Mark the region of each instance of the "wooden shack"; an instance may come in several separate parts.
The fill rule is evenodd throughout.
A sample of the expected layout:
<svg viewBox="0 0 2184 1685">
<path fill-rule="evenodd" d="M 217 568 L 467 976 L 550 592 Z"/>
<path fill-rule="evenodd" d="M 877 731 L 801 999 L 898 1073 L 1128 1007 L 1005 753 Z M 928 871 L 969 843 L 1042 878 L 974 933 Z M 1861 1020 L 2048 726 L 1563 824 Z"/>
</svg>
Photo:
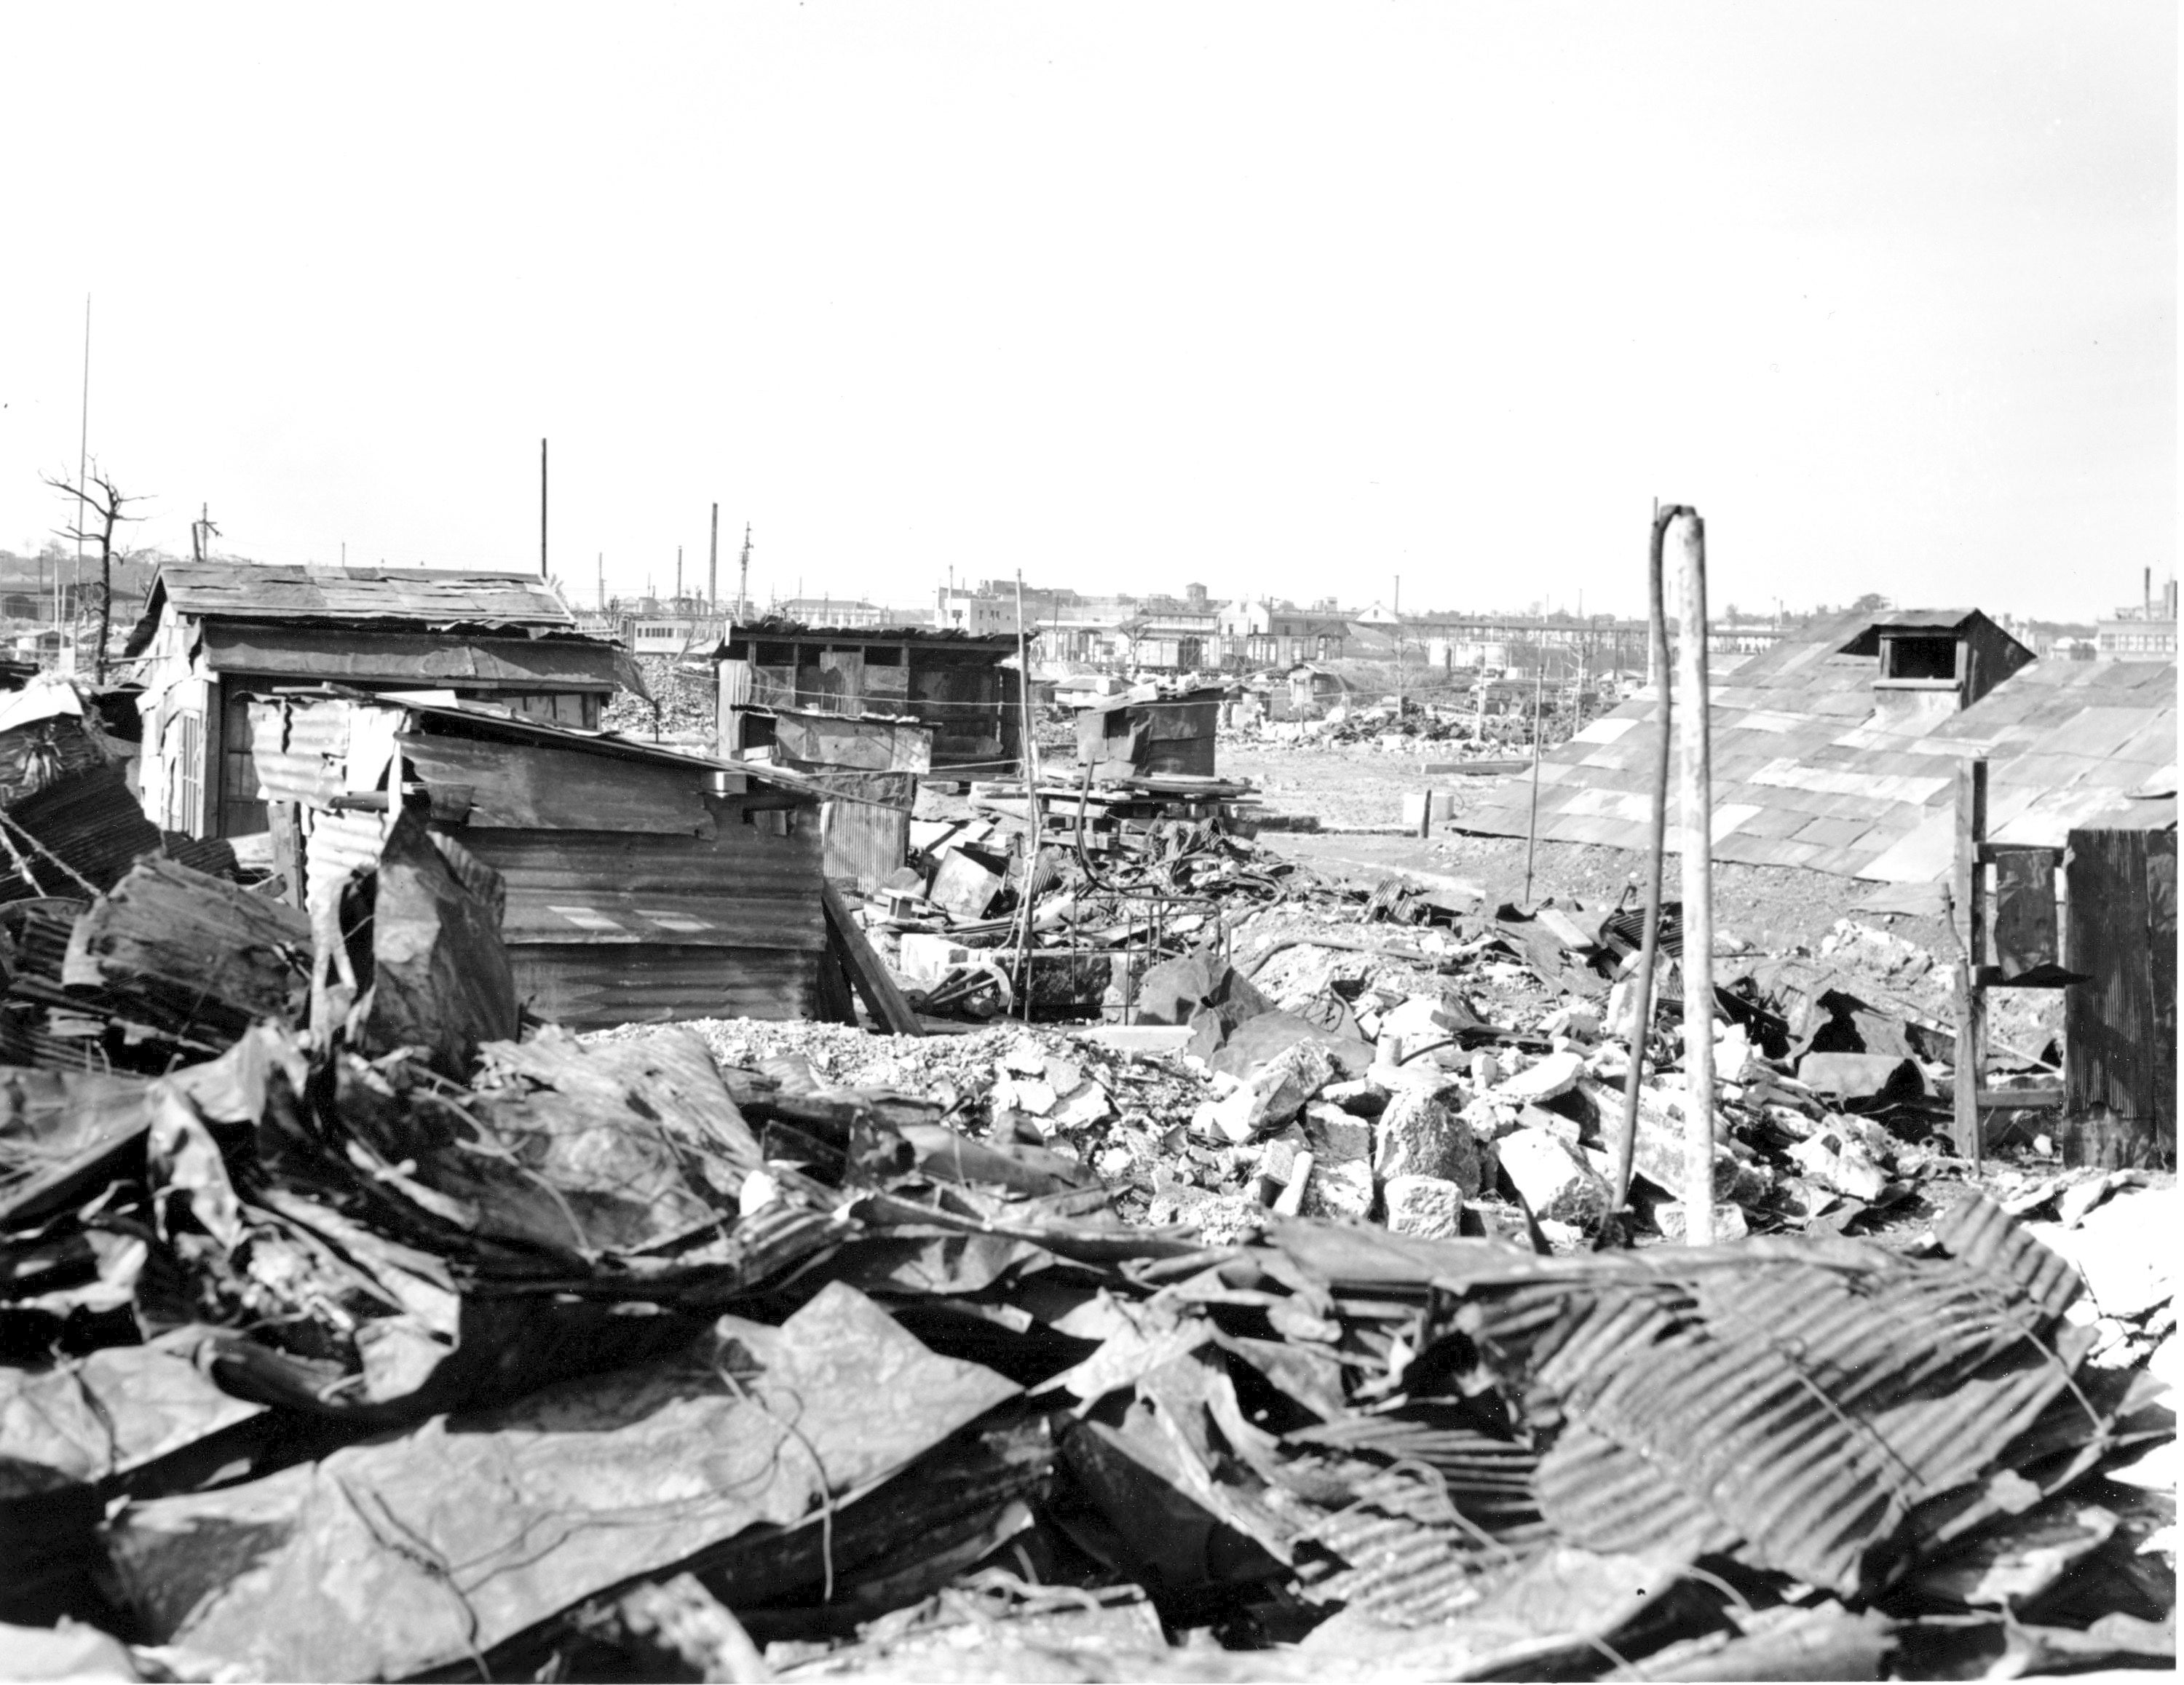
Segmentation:
<svg viewBox="0 0 2184 1685">
<path fill-rule="evenodd" d="M 614 642 L 581 631 L 572 614 L 544 581 L 526 575 L 429 570 L 174 562 L 162 565 L 125 653 L 140 668 L 144 728 L 140 793 L 148 815 L 164 828 L 197 837 L 262 833 L 268 823 L 252 760 L 249 706 L 286 688 L 330 683 L 370 692 L 441 690 L 564 726 L 593 729 L 617 684 L 643 690 L 634 664 Z"/>
<path fill-rule="evenodd" d="M 722 754 L 733 759 L 792 738 L 784 748 L 790 758 L 823 742 L 808 728 L 783 734 L 780 721 L 821 720 L 834 742 L 885 734 L 884 727 L 905 723 L 930 734 L 925 765 L 902 765 L 893 770 L 973 777 L 1012 776 L 1020 771 L 1021 709 L 1016 670 L 1000 665 L 1016 654 L 1016 639 L 922 628 L 816 628 L 772 620 L 732 629 L 717 652 Z M 872 722 L 867 732 L 844 728 L 845 720 Z"/>
<path fill-rule="evenodd" d="M 1017 639 L 923 628 L 816 628 L 778 620 L 733 628 L 717 652 L 720 753 L 729 759 L 765 759 L 807 776 L 835 792 L 822 820 L 827 875 L 868 890 L 903 863 L 916 780 L 922 776 L 994 779 L 1021 773 L 1022 713 L 1017 672 L 1004 663 L 1016 655 Z"/>
<path fill-rule="evenodd" d="M 502 931 L 520 993 L 539 1015 L 576 1027 L 725 1016 L 788 1019 L 841 1015 L 843 994 L 828 976 L 817 795 L 768 775 L 605 734 L 549 724 L 494 704 L 406 699 L 332 691 L 257 701 L 250 710 L 260 798 L 270 804 L 275 859 L 292 899 L 323 908 L 354 868 L 376 857 L 395 803 L 425 804 L 431 824 L 501 875 L 507 892 Z"/>
<path fill-rule="evenodd" d="M 1171 694 L 1145 694 L 1146 687 L 1131 692 L 1078 703 L 1076 729 L 1078 763 L 1093 768 L 1094 777 L 1167 776 L 1214 777 L 1216 770 L 1216 742 L 1219 712 L 1225 693 L 1220 687 L 1195 688 Z"/>
</svg>

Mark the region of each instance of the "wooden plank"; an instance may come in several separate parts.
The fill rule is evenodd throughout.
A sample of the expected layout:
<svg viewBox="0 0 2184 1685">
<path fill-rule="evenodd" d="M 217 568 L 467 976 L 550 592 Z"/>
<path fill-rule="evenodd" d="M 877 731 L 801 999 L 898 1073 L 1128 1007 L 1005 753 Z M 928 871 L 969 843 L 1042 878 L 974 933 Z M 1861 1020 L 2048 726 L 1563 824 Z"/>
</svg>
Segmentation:
<svg viewBox="0 0 2184 1685">
<path fill-rule="evenodd" d="M 1979 852 L 1992 854 L 1995 879 L 1995 909 L 1992 935 L 1996 965 L 2004 982 L 2059 961 L 2055 877 L 2060 852 L 2048 849 L 1997 849 L 1984 848 Z"/>
<path fill-rule="evenodd" d="M 1985 962 L 1985 911 L 1980 892 L 1979 846 L 1985 837 L 1988 764 L 1982 757 L 1959 765 L 1956 804 L 1954 889 L 1959 934 L 1966 956 L 1955 968 L 1956 1046 L 1955 1049 L 1953 1136 L 1957 1153 L 1976 1165 L 1982 1155 L 1978 1095 L 1984 1055 L 1983 1005 L 1974 976 L 1975 967 Z"/>
<path fill-rule="evenodd" d="M 840 895 L 832 884 L 822 880 L 821 897 L 830 936 L 848 967 L 850 981 L 870 1010 L 893 1034 L 922 1036 L 923 1026 L 865 938 L 862 930 L 855 924 Z"/>
<path fill-rule="evenodd" d="M 703 798 L 704 768 L 694 765 L 688 771 L 588 753 L 404 732 L 398 740 L 416 777 L 429 787 L 449 786 L 471 791 L 468 827 L 709 835 L 715 823 Z"/>
<path fill-rule="evenodd" d="M 2150 869 L 2149 848 L 2157 833 L 2117 829 L 2071 831 L 2067 874 L 2070 915 L 2067 931 L 2068 965 L 2093 979 L 2065 993 L 2065 1073 L 2071 1124 L 2086 1136 L 2085 1160 L 2118 1163 L 2143 1161 L 2158 1143 L 2157 1071 L 2174 1058 L 2174 1031 L 2166 1049 L 2160 1048 L 2162 1009 L 2155 987 L 2153 949 L 2164 938 L 2174 954 L 2174 833 L 2159 835 L 2169 865 L 2165 937 L 2157 929 L 2153 893 L 2161 876 Z M 2165 1100 L 2173 1126 L 2173 1094 Z M 2066 1139 L 2066 1162 L 2076 1156 Z M 2167 1011 L 2174 1013 L 2172 984 Z"/>
<path fill-rule="evenodd" d="M 686 1021 L 716 1017 L 747 1017 L 775 1020 L 814 1018 L 816 1013 L 819 951 L 780 949 L 646 947 L 621 948 L 572 945 L 511 948 L 509 957 L 517 993 L 538 1015 L 577 1029 L 604 1028 L 625 1023 Z"/>
</svg>

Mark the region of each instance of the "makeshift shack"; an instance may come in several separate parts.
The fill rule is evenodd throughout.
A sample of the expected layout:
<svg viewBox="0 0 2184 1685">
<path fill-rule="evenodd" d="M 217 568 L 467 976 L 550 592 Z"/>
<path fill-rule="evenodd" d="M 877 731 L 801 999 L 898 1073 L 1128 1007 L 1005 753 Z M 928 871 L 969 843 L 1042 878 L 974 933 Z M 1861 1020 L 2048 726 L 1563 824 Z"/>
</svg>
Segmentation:
<svg viewBox="0 0 2184 1685">
<path fill-rule="evenodd" d="M 1987 838 L 2002 846 L 2061 847 L 2071 829 L 2128 804 L 2137 790 L 2173 787 L 2176 760 L 2176 668 L 2154 663 L 2040 661 L 1977 610 L 1938 610 L 1839 616 L 1748 659 L 1713 664 L 1711 690 L 1713 855 L 1720 860 L 1794 866 L 1890 882 L 1933 882 L 1954 862 L 1954 790 L 1959 762 L 1984 756 L 1992 765 Z M 1629 847 L 1645 837 L 1662 718 L 1658 692 L 1650 687 L 1544 755 L 1538 778 L 1536 835 L 1545 839 Z M 1464 830 L 1523 837 L 1533 823 L 1530 781 L 1513 780 L 1465 810 Z M 1679 847 L 1682 826 L 1672 785 L 1669 848 Z"/>
<path fill-rule="evenodd" d="M 1164 692 L 1153 687 L 1141 685 L 1118 696 L 1090 698 L 1077 703 L 1077 763 L 1093 768 L 1095 777 L 1170 776 L 1214 777 L 1215 745 L 1220 709 L 1226 692 L 1216 686 Z"/>
<path fill-rule="evenodd" d="M 433 570 L 176 562 L 163 564 L 125 652 L 141 665 L 144 727 L 140 790 L 146 814 L 163 827 L 198 837 L 262 833 L 268 823 L 252 760 L 248 706 L 284 688 L 332 682 L 371 692 L 438 688 L 560 725 L 593 729 L 617 684 L 642 691 L 643 682 L 626 651 L 579 630 L 574 616 L 545 581 L 526 575 Z"/>
<path fill-rule="evenodd" d="M 764 759 L 805 774 L 838 794 L 823 818 L 827 874 L 868 889 L 903 864 L 915 778 L 927 774 L 992 779 L 1018 772 L 1021 755 L 1021 704 L 1017 670 L 1000 665 L 1016 654 L 1016 638 L 916 628 L 815 628 L 778 619 L 732 629 L 717 652 L 720 753 L 733 760 Z"/>
<path fill-rule="evenodd" d="M 537 1014 L 577 1028 L 710 1017 L 810 1018 L 822 1015 L 822 969 L 827 943 L 822 911 L 817 796 L 755 767 L 735 768 L 616 737 L 548 724 L 502 708 L 458 700 L 382 699 L 349 692 L 270 698 L 251 706 L 260 799 L 271 804 L 276 860 L 294 898 L 321 907 L 354 867 L 376 857 L 390 822 L 390 795 L 429 804 L 430 824 L 503 876 L 506 898 L 501 931 L 519 994 Z"/>
</svg>

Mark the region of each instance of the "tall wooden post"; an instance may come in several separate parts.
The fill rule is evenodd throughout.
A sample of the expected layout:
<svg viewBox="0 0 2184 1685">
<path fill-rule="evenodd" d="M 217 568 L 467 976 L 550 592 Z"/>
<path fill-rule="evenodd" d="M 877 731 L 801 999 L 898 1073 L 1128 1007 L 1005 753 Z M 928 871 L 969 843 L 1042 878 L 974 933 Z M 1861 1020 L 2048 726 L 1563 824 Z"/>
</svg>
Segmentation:
<svg viewBox="0 0 2184 1685">
<path fill-rule="evenodd" d="M 1528 908 L 1531 901 L 1537 822 L 1544 686 L 1545 647 L 1541 644 L 1535 648 L 1539 665 L 1535 669 L 1535 690 L 1532 739 L 1532 764 L 1524 902 Z"/>
<path fill-rule="evenodd" d="M 708 617 L 716 615 L 718 611 L 717 583 L 718 544 L 718 504 L 716 501 L 711 506 L 708 580 L 707 609 Z"/>
<path fill-rule="evenodd" d="M 1982 872 L 1979 854 L 1986 831 L 1988 761 L 1976 757 L 1959 765 L 1956 796 L 1955 859 L 1953 886 L 1956 921 L 1964 951 L 1957 968 L 1953 1142 L 1958 1154 L 1977 1166 L 1982 1155 L 1978 1094 L 1984 1062 L 1983 998 L 1976 978 L 1987 948 L 1986 905 L 1981 892 Z"/>
<path fill-rule="evenodd" d="M 540 533 L 541 578 L 549 579 L 548 543 L 548 490 L 549 480 L 548 440 L 541 437 Z"/>
<path fill-rule="evenodd" d="M 1711 971 L 1713 942 L 1711 898 L 1711 791 L 1704 526 L 1698 513 L 1685 507 L 1680 514 L 1683 559 L 1679 583 L 1679 679 L 1684 703 L 1680 714 L 1683 901 L 1682 967 L 1685 979 L 1685 1238 L 1691 1245 L 1710 1245 L 1714 1238 L 1713 1168 L 1713 991 Z"/>
</svg>

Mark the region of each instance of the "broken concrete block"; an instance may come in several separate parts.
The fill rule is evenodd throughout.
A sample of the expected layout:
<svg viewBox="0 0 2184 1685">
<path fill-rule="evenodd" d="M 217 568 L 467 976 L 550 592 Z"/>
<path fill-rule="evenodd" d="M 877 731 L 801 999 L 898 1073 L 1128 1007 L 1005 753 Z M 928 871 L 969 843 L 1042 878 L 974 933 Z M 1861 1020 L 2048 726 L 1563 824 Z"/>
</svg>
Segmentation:
<svg viewBox="0 0 2184 1685">
<path fill-rule="evenodd" d="M 1685 1207 L 1680 1200 L 1662 1200 L 1652 1207 L 1652 1215 L 1655 1226 L 1665 1238 L 1680 1242 L 1685 1238 Z M 1750 1232 L 1743 1211 L 1737 1204 L 1717 1203 L 1714 1214 L 1714 1238 L 1717 1243 L 1744 1237 Z"/>
<path fill-rule="evenodd" d="M 1559 1009 L 1549 1015 L 1540 1026 L 1542 1033 L 1551 1037 L 1566 1037 L 1573 1043 L 1587 1044 L 1598 1041 L 1602 1032 L 1602 1015 L 1590 1006 L 1569 1005 Z"/>
<path fill-rule="evenodd" d="M 907 931 L 900 935 L 897 969 L 904 977 L 913 982 L 928 983 L 941 981 L 953 966 L 972 963 L 975 951 L 940 934 Z"/>
<path fill-rule="evenodd" d="M 1470 1062 L 1471 1082 L 1474 1092 L 1483 1093 L 1495 1087 L 1500 1080 L 1500 1067 L 1495 1054 L 1481 1048 L 1473 1054 Z"/>
<path fill-rule="evenodd" d="M 1454 1013 L 1438 997 L 1414 994 L 1381 1015 L 1375 1063 L 1392 1063 L 1409 1058 L 1413 1053 L 1446 1069 L 1460 1069 L 1464 1057 L 1452 1038 L 1467 1019 Z M 1433 1047 L 1431 1054 L 1421 1051 Z"/>
<path fill-rule="evenodd" d="M 1028 1034 L 1020 1036 L 1003 1051 L 999 1064 L 1003 1073 L 1033 1077 L 1045 1076 L 1047 1054 L 1035 1037 Z"/>
<path fill-rule="evenodd" d="M 1453 1181 L 1425 1175 L 1401 1175 L 1389 1179 L 1383 1187 L 1387 1226 L 1393 1232 L 1435 1238 L 1455 1238 L 1460 1234 L 1465 1190 Z"/>
<path fill-rule="evenodd" d="M 1043 1059 L 1041 1074 L 1057 1095 L 1069 1095 L 1077 1091 L 1087 1081 L 1084 1067 L 1072 1061 L 1049 1055 Z"/>
<path fill-rule="evenodd" d="M 1550 1054 L 1534 1065 L 1503 1080 L 1494 1090 L 1495 1098 L 1513 1103 L 1540 1103 L 1567 1093 L 1576 1087 L 1585 1074 L 1584 1057 L 1572 1050 Z"/>
<path fill-rule="evenodd" d="M 1355 1117 L 1338 1107 L 1318 1101 L 1306 1108 L 1303 1127 L 1316 1159 L 1322 1165 L 1353 1162 L 1368 1164 L 1372 1152 L 1372 1126 L 1368 1122 Z"/>
<path fill-rule="evenodd" d="M 1312 1143 L 1304 1128 L 1294 1123 L 1260 1145 L 1257 1167 L 1259 1174 L 1273 1182 L 1286 1185 L 1290 1182 L 1298 1157 L 1312 1154 Z"/>
<path fill-rule="evenodd" d="M 1824 1129 L 1788 1149 L 1786 1156 L 1799 1165 L 1811 1179 L 1848 1198 L 1869 1202 L 1877 1198 L 1886 1184 L 1887 1176 L 1862 1142 L 1847 1136 Z"/>
<path fill-rule="evenodd" d="M 1034 1077 L 1003 1076 L 995 1082 L 989 1099 L 995 1111 L 1006 1109 L 1042 1116 L 1052 1112 L 1057 1098 L 1053 1088 L 1043 1081 Z"/>
<path fill-rule="evenodd" d="M 1466 1193 L 1475 1194 L 1480 1187 L 1480 1159 L 1478 1146 L 1468 1125 L 1430 1089 L 1413 1086 L 1396 1091 L 1374 1126 L 1374 1169 L 1384 1182 L 1403 1176 L 1422 1176 L 1456 1182 Z"/>
<path fill-rule="evenodd" d="M 1193 1118 L 1195 1129 L 1202 1117 L 1207 1127 L 1199 1132 L 1209 1132 L 1237 1145 L 1249 1141 L 1259 1132 L 1266 1114 L 1259 1096 L 1247 1087 L 1240 1087 L 1217 1099 L 1201 1104 Z"/>
<path fill-rule="evenodd" d="M 1334 1062 L 1324 1049 L 1312 1043 L 1301 1042 L 1291 1045 L 1251 1073 L 1245 1086 L 1258 1098 L 1265 1121 L 1278 1125 L 1295 1117 L 1334 1075 Z"/>
<path fill-rule="evenodd" d="M 1554 1135 L 1541 1131 L 1519 1130 L 1495 1143 L 1501 1167 L 1535 1217 L 1583 1224 L 1597 1221 L 1608 1209 L 1611 1192 L 1575 1148 Z"/>
<path fill-rule="evenodd" d="M 1672 1197 L 1680 1195 L 1685 1187 L 1685 1097 L 1679 1077 L 1674 1087 L 1665 1080 L 1650 1082 L 1641 1089 L 1632 1159 L 1634 1172 Z M 1765 1171 L 1739 1155 L 1726 1139 L 1724 1121 L 1718 1110 L 1714 1121 L 1713 1187 L 1718 1205 L 1753 1200 L 1764 1195 L 1769 1184 Z M 1623 1093 L 1590 1080 L 1580 1084 L 1580 1091 L 1591 1104 L 1600 1119 L 1619 1118 L 1623 1105 Z"/>
<path fill-rule="evenodd" d="M 1377 1116 L 1384 1107 L 1388 1098 L 1388 1089 L 1369 1077 L 1329 1083 L 1321 1090 L 1319 1098 L 1355 1115 L 1368 1118 Z"/>
<path fill-rule="evenodd" d="M 1089 1082 L 1058 1098 L 1048 1115 L 1055 1127 L 1065 1129 L 1083 1129 L 1105 1121 L 1116 1114 L 1110 1093 L 1100 1082 Z"/>
<path fill-rule="evenodd" d="M 1375 1186 L 1369 1165 L 1362 1159 L 1330 1164 L 1319 1162 L 1316 1156 L 1301 1202 L 1302 1215 L 1330 1218 L 1365 1219 L 1371 1212 Z"/>
</svg>

